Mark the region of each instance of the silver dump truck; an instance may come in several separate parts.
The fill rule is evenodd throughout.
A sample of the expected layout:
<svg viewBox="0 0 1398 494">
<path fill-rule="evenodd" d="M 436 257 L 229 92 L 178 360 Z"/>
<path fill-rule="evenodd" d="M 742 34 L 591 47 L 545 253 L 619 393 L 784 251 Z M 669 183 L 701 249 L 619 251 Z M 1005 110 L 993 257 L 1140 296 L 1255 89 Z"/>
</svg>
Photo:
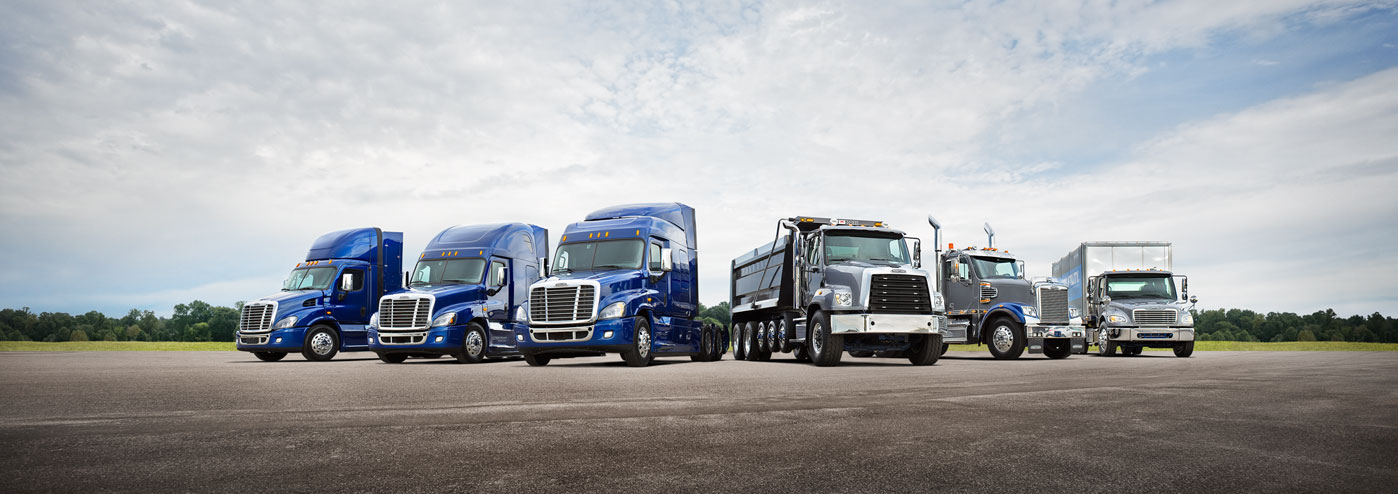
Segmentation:
<svg viewBox="0 0 1398 494">
<path fill-rule="evenodd" d="M 809 360 L 818 366 L 838 365 L 844 352 L 893 353 L 907 358 L 915 365 L 935 364 L 942 351 L 942 332 L 946 327 L 944 304 L 933 277 L 920 268 L 920 241 L 915 239 L 910 250 L 903 232 L 889 228 L 884 222 L 798 216 L 780 220 L 774 240 L 732 260 L 730 299 L 736 357 L 741 360 L 764 361 L 777 352 L 793 352 L 798 360 Z"/>
<path fill-rule="evenodd" d="M 1172 273 L 1172 246 L 1169 242 L 1147 241 L 1085 242 L 1075 248 L 1052 266 L 1053 276 L 1069 287 L 1069 304 L 1084 314 L 1084 322 L 1089 331 L 1089 343 L 1098 345 L 1099 355 L 1114 356 L 1119 349 L 1123 355 L 1139 355 L 1144 348 L 1172 348 L 1176 357 L 1188 357 L 1193 353 L 1195 333 L 1191 309 L 1198 298 L 1189 296 L 1187 277 Z"/>
</svg>

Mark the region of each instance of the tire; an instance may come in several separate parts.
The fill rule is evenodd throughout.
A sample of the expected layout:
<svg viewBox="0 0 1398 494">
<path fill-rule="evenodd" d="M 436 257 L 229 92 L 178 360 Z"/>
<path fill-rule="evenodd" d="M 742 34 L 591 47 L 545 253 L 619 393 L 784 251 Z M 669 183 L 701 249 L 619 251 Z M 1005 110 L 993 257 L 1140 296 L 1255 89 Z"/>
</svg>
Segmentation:
<svg viewBox="0 0 1398 494">
<path fill-rule="evenodd" d="M 386 363 L 394 364 L 398 364 L 403 362 L 409 357 L 405 354 L 379 354 L 378 356 L 380 360 Z"/>
<path fill-rule="evenodd" d="M 550 362 L 551 358 L 546 356 L 529 355 L 525 355 L 524 359 L 529 366 L 541 367 L 546 365 Z"/>
<path fill-rule="evenodd" d="M 857 358 L 870 358 L 875 356 L 875 352 L 867 351 L 851 351 L 847 353 L 852 357 Z"/>
<path fill-rule="evenodd" d="M 633 367 L 643 367 L 648 365 L 654 359 L 653 350 L 653 336 L 647 319 L 643 317 L 636 317 L 635 329 L 633 337 L 633 343 L 631 348 L 622 352 L 622 357 L 628 366 Z"/>
<path fill-rule="evenodd" d="M 720 361 L 728 351 L 729 337 L 729 331 L 721 326 L 715 326 L 713 333 L 713 339 L 712 352 L 710 361 Z"/>
<path fill-rule="evenodd" d="M 749 322 L 747 337 L 748 342 L 747 349 L 747 360 L 752 361 L 769 361 L 771 356 L 770 352 L 764 351 L 762 347 L 764 340 L 761 335 L 762 328 L 762 324 L 758 322 Z"/>
<path fill-rule="evenodd" d="M 488 347 L 489 340 L 484 329 L 478 323 L 473 321 L 466 324 L 466 331 L 463 337 L 463 348 L 454 356 L 459 363 L 478 363 L 484 360 Z"/>
<path fill-rule="evenodd" d="M 742 361 L 746 359 L 746 340 L 745 335 L 747 323 L 738 323 L 732 327 L 734 359 Z"/>
<path fill-rule="evenodd" d="M 940 349 L 944 347 L 940 334 L 928 334 L 926 335 L 916 335 L 910 336 L 911 342 L 910 348 L 907 352 L 907 357 L 914 366 L 934 365 L 941 355 Z"/>
<path fill-rule="evenodd" d="M 266 362 L 275 362 L 283 359 L 288 354 L 285 352 L 253 352 L 257 359 Z"/>
<path fill-rule="evenodd" d="M 1045 356 L 1051 359 L 1064 359 L 1071 355 L 1072 349 L 1071 340 L 1061 339 L 1055 339 L 1053 340 L 1045 340 L 1043 344 L 1043 352 Z"/>
<path fill-rule="evenodd" d="M 1140 355 L 1143 351 L 1145 347 L 1131 347 L 1128 352 L 1123 352 L 1127 355 L 1132 356 L 1136 356 Z"/>
<path fill-rule="evenodd" d="M 772 341 L 771 334 L 771 326 L 770 322 L 765 321 L 760 323 L 759 324 L 759 330 L 757 334 L 758 342 L 759 343 L 758 348 L 759 353 L 770 353 L 772 350 L 771 345 Z"/>
<path fill-rule="evenodd" d="M 712 356 L 712 349 L 714 336 L 711 330 L 706 326 L 701 331 L 700 345 L 697 353 L 690 356 L 691 360 L 697 362 L 706 362 L 710 360 Z"/>
<path fill-rule="evenodd" d="M 1098 352 L 1100 356 L 1105 356 L 1109 357 L 1115 355 L 1117 351 L 1117 345 L 1106 337 L 1108 336 L 1107 329 L 1103 328 L 1098 331 Z"/>
<path fill-rule="evenodd" d="M 799 362 L 810 362 L 811 360 L 810 353 L 806 345 L 800 345 L 795 348 L 794 353 L 794 358 Z"/>
<path fill-rule="evenodd" d="M 771 340 L 770 348 L 774 353 L 789 352 L 790 350 L 786 343 L 784 320 L 778 319 L 769 324 L 771 328 L 769 337 Z"/>
<path fill-rule="evenodd" d="M 844 352 L 843 347 L 843 335 L 832 334 L 827 315 L 822 312 L 817 311 L 810 320 L 813 327 L 808 338 L 808 342 L 813 364 L 817 366 L 834 366 L 839 363 Z"/>
<path fill-rule="evenodd" d="M 334 329 L 325 325 L 316 325 L 309 329 L 303 346 L 302 355 L 307 361 L 329 361 L 338 353 L 340 341 Z"/>
<path fill-rule="evenodd" d="M 949 349 L 949 344 L 943 343 L 941 348 L 940 351 L 939 356 L 944 356 L 947 352 Z"/>
<path fill-rule="evenodd" d="M 1026 342 L 1022 325 L 1011 319 L 1002 317 L 994 320 L 989 326 L 990 330 L 987 341 L 990 352 L 994 358 L 1003 360 L 1016 359 L 1020 357 L 1024 351 Z"/>
<path fill-rule="evenodd" d="M 1178 343 L 1173 347 L 1173 351 L 1176 357 L 1187 358 L 1191 356 L 1194 350 L 1194 341 L 1187 341 L 1189 342 Z"/>
</svg>

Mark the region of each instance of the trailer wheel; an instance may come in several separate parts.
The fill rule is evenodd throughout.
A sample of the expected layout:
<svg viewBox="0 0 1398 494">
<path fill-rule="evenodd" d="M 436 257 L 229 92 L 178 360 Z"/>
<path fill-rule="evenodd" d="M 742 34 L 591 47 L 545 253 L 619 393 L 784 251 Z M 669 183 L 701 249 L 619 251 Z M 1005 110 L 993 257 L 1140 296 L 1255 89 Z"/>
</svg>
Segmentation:
<svg viewBox="0 0 1398 494">
<path fill-rule="evenodd" d="M 911 344 L 906 356 L 914 366 L 932 365 L 936 363 L 940 356 L 940 350 L 943 346 L 942 339 L 940 334 L 928 334 L 926 335 L 914 335 L 910 336 Z"/>
<path fill-rule="evenodd" d="M 997 359 L 1017 359 L 1023 353 L 1025 346 L 1025 338 L 1022 326 L 1013 320 L 1005 317 L 1001 317 L 993 321 L 990 326 L 989 339 L 989 349 L 993 357 Z"/>
<path fill-rule="evenodd" d="M 1117 351 L 1117 345 L 1108 339 L 1108 333 L 1106 328 L 1101 328 L 1098 333 L 1098 352 L 1100 356 L 1114 356 Z"/>
<path fill-rule="evenodd" d="M 383 353 L 378 355 L 380 360 L 386 363 L 394 364 L 398 364 L 403 362 L 409 357 L 405 354 L 391 354 Z"/>
<path fill-rule="evenodd" d="M 1043 346 L 1043 352 L 1045 356 L 1051 359 L 1061 359 L 1066 358 L 1071 355 L 1072 349 L 1071 340 L 1063 339 L 1049 339 L 1044 341 Z"/>
<path fill-rule="evenodd" d="M 282 359 L 288 354 L 285 352 L 254 352 L 254 354 L 259 360 L 267 362 L 274 362 Z"/>
<path fill-rule="evenodd" d="M 652 345 L 653 345 L 652 336 L 648 321 L 644 316 L 636 317 L 635 329 L 632 347 L 627 350 L 622 352 L 622 357 L 628 366 L 635 367 L 642 367 L 646 366 L 653 360 Z"/>
<path fill-rule="evenodd" d="M 338 352 L 340 343 L 337 335 L 333 328 L 325 325 L 316 325 L 309 330 L 303 347 L 302 354 L 305 359 L 311 361 L 330 361 Z"/>
<path fill-rule="evenodd" d="M 818 311 L 809 319 L 812 326 L 808 340 L 808 344 L 811 349 L 812 362 L 817 366 L 833 366 L 838 364 L 844 352 L 843 343 L 843 335 L 832 334 L 827 315 Z"/>
<path fill-rule="evenodd" d="M 697 362 L 705 362 L 710 360 L 712 355 L 713 335 L 710 329 L 706 325 L 701 331 L 699 350 L 696 353 L 690 356 L 691 360 Z"/>
<path fill-rule="evenodd" d="M 1194 341 L 1187 341 L 1189 342 L 1178 343 L 1173 347 L 1173 351 L 1176 357 L 1185 358 L 1190 357 L 1194 350 Z"/>
<path fill-rule="evenodd" d="M 745 334 L 747 323 L 737 323 L 732 327 L 734 359 L 742 361 L 746 359 L 746 341 Z"/>
<path fill-rule="evenodd" d="M 463 336 L 463 348 L 454 356 L 459 363 L 479 363 L 484 359 L 488 346 L 488 339 L 484 329 L 477 323 L 473 321 L 468 323 L 466 327 L 466 331 Z"/>
<path fill-rule="evenodd" d="M 551 358 L 546 356 L 530 355 L 525 355 L 524 359 L 529 366 L 545 366 L 550 362 Z"/>
</svg>

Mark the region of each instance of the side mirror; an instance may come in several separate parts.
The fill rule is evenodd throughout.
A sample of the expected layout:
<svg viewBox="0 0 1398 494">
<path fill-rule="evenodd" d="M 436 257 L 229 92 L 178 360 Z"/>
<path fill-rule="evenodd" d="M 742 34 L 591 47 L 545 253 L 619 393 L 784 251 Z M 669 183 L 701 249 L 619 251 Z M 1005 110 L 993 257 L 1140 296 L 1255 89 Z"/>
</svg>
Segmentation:
<svg viewBox="0 0 1398 494">
<path fill-rule="evenodd" d="M 547 257 L 539 257 L 538 259 L 539 273 L 544 274 L 540 277 L 547 277 L 549 270 L 547 264 Z"/>
<path fill-rule="evenodd" d="M 1197 303 L 1198 299 L 1197 300 L 1197 296 L 1191 296 L 1189 299 L 1190 303 L 1193 304 Z"/>
<path fill-rule="evenodd" d="M 1025 263 L 1022 259 L 1016 262 L 1017 268 L 1020 279 L 1027 279 L 1027 274 L 1025 269 Z"/>
<path fill-rule="evenodd" d="M 663 248 L 661 252 L 661 272 L 668 272 L 672 271 L 674 266 L 673 255 L 673 250 L 670 248 Z"/>
<path fill-rule="evenodd" d="M 913 265 L 916 269 L 921 267 L 921 243 L 919 238 L 913 238 Z"/>
<path fill-rule="evenodd" d="M 354 273 L 344 273 L 341 278 L 340 289 L 343 292 L 348 292 L 353 290 L 354 284 Z"/>
<path fill-rule="evenodd" d="M 508 276 L 508 268 L 503 265 L 495 265 L 495 271 L 492 275 L 492 281 L 491 286 L 496 287 L 501 287 L 507 284 Z"/>
<path fill-rule="evenodd" d="M 1110 296 L 1105 296 L 1101 297 L 1101 303 L 1105 305 L 1106 304 L 1110 304 L 1112 300 Z"/>
</svg>

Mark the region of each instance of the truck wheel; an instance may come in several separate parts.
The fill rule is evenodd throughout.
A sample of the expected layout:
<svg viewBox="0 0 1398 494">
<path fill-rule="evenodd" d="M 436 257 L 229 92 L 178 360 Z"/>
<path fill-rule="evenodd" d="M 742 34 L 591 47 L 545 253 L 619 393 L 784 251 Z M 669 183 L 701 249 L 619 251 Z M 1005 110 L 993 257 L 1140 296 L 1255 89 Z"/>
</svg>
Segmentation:
<svg viewBox="0 0 1398 494">
<path fill-rule="evenodd" d="M 720 326 L 715 326 L 713 333 L 712 353 L 709 361 L 720 361 L 727 352 L 728 348 L 729 340 L 728 336 L 729 334 L 728 330 Z"/>
<path fill-rule="evenodd" d="M 838 364 L 844 352 L 842 335 L 832 334 L 827 315 L 821 312 L 817 312 L 810 320 L 812 326 L 808 340 L 808 344 L 811 349 L 812 362 L 817 366 L 833 366 Z"/>
<path fill-rule="evenodd" d="M 761 323 L 753 321 L 748 323 L 747 342 L 747 360 L 752 361 L 766 361 L 770 359 L 770 352 L 765 352 L 762 348 Z"/>
<path fill-rule="evenodd" d="M 770 347 L 773 352 L 777 353 L 790 350 L 786 346 L 785 330 L 782 319 L 777 319 L 770 324 L 771 332 L 770 337 L 771 343 Z"/>
<path fill-rule="evenodd" d="M 463 346 L 459 353 L 454 355 L 459 363 L 478 363 L 484 360 L 487 349 L 487 345 L 488 339 L 484 329 L 477 323 L 473 321 L 466 324 L 466 331 L 463 337 Z"/>
<path fill-rule="evenodd" d="M 402 363 L 409 357 L 405 354 L 379 354 L 379 359 L 385 363 L 396 364 Z"/>
<path fill-rule="evenodd" d="M 1131 356 L 1136 356 L 1140 355 L 1143 351 L 1145 347 L 1137 347 L 1133 347 L 1122 353 Z"/>
<path fill-rule="evenodd" d="M 643 317 L 636 317 L 635 332 L 633 339 L 633 344 L 631 348 L 622 352 L 622 357 L 628 366 L 635 367 L 642 367 L 646 366 L 653 360 L 652 347 L 652 334 L 649 325 L 648 320 Z"/>
<path fill-rule="evenodd" d="M 1186 358 L 1191 356 L 1194 350 L 1194 341 L 1187 341 L 1189 342 L 1178 343 L 1173 347 L 1173 351 L 1176 357 Z"/>
<path fill-rule="evenodd" d="M 910 337 L 911 344 L 906 356 L 914 366 L 933 365 L 940 358 L 940 350 L 943 346 L 940 334 L 930 334 L 926 335 L 914 335 Z"/>
<path fill-rule="evenodd" d="M 546 356 L 526 355 L 525 354 L 524 359 L 529 366 L 545 366 L 550 362 L 551 358 Z"/>
<path fill-rule="evenodd" d="M 338 335 L 331 327 L 324 325 L 318 325 L 311 328 L 307 335 L 302 352 L 303 357 L 310 361 L 329 361 L 338 353 L 339 347 Z"/>
<path fill-rule="evenodd" d="M 759 340 L 759 351 L 762 353 L 770 353 L 772 350 L 771 342 L 772 344 L 771 332 L 772 328 L 770 322 L 762 322 L 760 325 L 760 329 L 758 334 Z"/>
<path fill-rule="evenodd" d="M 1098 335 L 1098 352 L 1100 356 L 1115 356 L 1117 349 L 1117 345 L 1109 340 L 1108 337 L 1107 329 L 1104 328 L 1099 330 Z"/>
<path fill-rule="evenodd" d="M 1045 340 L 1043 344 L 1043 352 L 1045 356 L 1051 359 L 1061 359 L 1066 358 L 1071 355 L 1072 349 L 1071 340 L 1061 339 L 1054 339 L 1050 340 Z"/>
<path fill-rule="evenodd" d="M 267 362 L 274 362 L 282 359 L 288 354 L 285 352 L 254 352 L 254 354 L 259 360 Z"/>
<path fill-rule="evenodd" d="M 810 362 L 811 360 L 810 353 L 806 345 L 800 345 L 795 348 L 794 353 L 795 359 L 799 362 Z"/>
<path fill-rule="evenodd" d="M 742 361 L 746 359 L 746 339 L 745 335 L 747 323 L 738 323 L 732 327 L 734 359 Z"/>
<path fill-rule="evenodd" d="M 944 356 L 945 354 L 949 349 L 949 344 L 943 343 L 940 350 L 939 356 Z"/>
<path fill-rule="evenodd" d="M 874 356 L 874 352 L 868 351 L 851 351 L 847 353 L 852 357 L 857 358 L 870 358 Z"/>
<path fill-rule="evenodd" d="M 1025 339 L 1021 325 L 1011 319 L 1003 317 L 996 320 L 990 325 L 991 329 L 989 336 L 989 349 L 995 359 L 1016 359 L 1023 353 L 1025 346 Z"/>
<path fill-rule="evenodd" d="M 698 351 L 694 354 L 690 356 L 691 360 L 697 362 L 708 362 L 712 355 L 711 349 L 713 336 L 711 331 L 706 326 L 701 332 L 700 345 Z"/>
</svg>

